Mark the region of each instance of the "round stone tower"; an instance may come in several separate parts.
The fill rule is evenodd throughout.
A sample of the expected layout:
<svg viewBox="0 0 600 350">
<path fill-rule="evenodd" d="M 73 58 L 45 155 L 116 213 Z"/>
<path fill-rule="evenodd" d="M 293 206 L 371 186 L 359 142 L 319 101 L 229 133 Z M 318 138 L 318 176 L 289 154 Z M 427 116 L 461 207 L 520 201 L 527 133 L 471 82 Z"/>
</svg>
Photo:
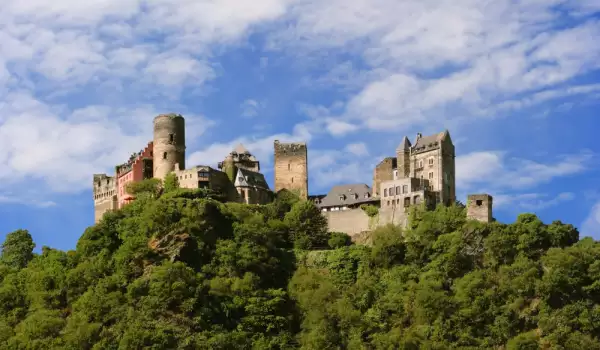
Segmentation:
<svg viewBox="0 0 600 350">
<path fill-rule="evenodd" d="M 175 114 L 163 114 L 154 118 L 153 155 L 153 177 L 163 180 L 167 174 L 175 170 L 176 165 L 179 171 L 185 169 L 185 120 L 181 115 Z"/>
</svg>

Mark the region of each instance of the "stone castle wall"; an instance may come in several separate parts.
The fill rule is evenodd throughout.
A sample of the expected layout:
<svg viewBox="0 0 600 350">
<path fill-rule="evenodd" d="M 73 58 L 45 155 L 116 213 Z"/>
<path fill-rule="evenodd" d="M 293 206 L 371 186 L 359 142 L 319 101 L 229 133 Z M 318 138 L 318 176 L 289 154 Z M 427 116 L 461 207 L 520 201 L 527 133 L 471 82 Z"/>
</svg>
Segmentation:
<svg viewBox="0 0 600 350">
<path fill-rule="evenodd" d="M 369 217 L 361 208 L 336 211 L 330 211 L 321 213 L 328 219 L 328 232 L 342 232 L 351 236 L 354 240 L 362 236 L 366 232 L 372 231 L 378 227 L 392 223 L 396 225 L 406 226 L 408 216 L 403 208 L 391 209 L 380 209 L 379 214 L 373 217 Z"/>
<path fill-rule="evenodd" d="M 105 213 L 110 210 L 115 210 L 117 207 L 117 195 L 116 178 L 104 174 L 95 174 L 93 178 L 94 183 L 93 185 L 94 207 L 94 222 L 97 224 Z"/>
<path fill-rule="evenodd" d="M 385 181 L 393 180 L 393 170 L 397 164 L 397 158 L 388 157 L 383 160 L 376 166 L 374 170 L 372 190 L 373 192 L 373 196 L 381 196 L 381 193 L 379 193 L 380 188 L 380 184 Z"/>
<path fill-rule="evenodd" d="M 279 190 L 286 189 L 293 192 L 297 192 L 301 199 L 307 199 L 308 195 L 308 174 L 307 151 L 307 147 L 305 143 L 281 143 L 275 139 L 274 144 L 274 167 L 275 189 L 276 194 Z"/>
</svg>

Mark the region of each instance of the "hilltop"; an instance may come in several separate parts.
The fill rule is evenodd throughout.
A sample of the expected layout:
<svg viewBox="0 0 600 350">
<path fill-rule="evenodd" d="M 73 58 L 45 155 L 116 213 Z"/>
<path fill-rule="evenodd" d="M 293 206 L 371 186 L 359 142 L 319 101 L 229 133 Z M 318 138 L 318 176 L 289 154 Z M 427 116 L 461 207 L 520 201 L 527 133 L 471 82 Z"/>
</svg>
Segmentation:
<svg viewBox="0 0 600 350">
<path fill-rule="evenodd" d="M 327 232 L 327 221 L 313 202 L 301 200 L 283 191 L 271 204 L 255 205 L 227 202 L 207 189 L 181 189 L 166 181 L 162 191 L 155 181 L 136 183 L 136 201 L 119 210 L 105 214 L 101 221 L 84 232 L 73 251 L 64 252 L 43 246 L 41 254 L 33 254 L 35 245 L 27 231 L 20 230 L 7 235 L 0 259 L 0 349 L 457 349 L 549 349 L 600 348 L 600 244 L 588 238 L 580 241 L 575 227 L 557 221 L 546 225 L 532 214 L 521 214 L 514 224 L 484 223 L 468 220 L 463 206 L 439 206 L 431 212 L 412 207 L 408 228 L 389 225 L 373 231 L 370 246 L 352 244 L 346 234 Z"/>
</svg>

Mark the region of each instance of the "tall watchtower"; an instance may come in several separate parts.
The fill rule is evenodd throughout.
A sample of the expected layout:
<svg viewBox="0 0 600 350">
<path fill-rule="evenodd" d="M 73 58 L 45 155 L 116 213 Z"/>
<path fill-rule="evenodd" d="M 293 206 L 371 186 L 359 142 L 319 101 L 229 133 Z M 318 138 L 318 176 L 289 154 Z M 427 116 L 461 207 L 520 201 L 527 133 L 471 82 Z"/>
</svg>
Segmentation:
<svg viewBox="0 0 600 350">
<path fill-rule="evenodd" d="M 284 189 L 297 193 L 302 199 L 307 199 L 308 195 L 308 174 L 307 147 L 305 143 L 282 143 L 275 139 L 274 144 L 274 167 L 275 189 L 276 193 Z"/>
<path fill-rule="evenodd" d="M 467 204 L 467 217 L 468 219 L 480 221 L 485 223 L 489 223 L 493 221 L 492 213 L 493 201 L 493 197 L 487 194 L 474 194 L 472 195 L 468 195 Z"/>
<path fill-rule="evenodd" d="M 102 174 L 93 174 L 93 186 L 94 208 L 94 222 L 98 223 L 107 211 L 118 209 L 117 198 L 116 178 Z"/>
<path fill-rule="evenodd" d="M 153 177 L 163 180 L 167 174 L 175 170 L 175 165 L 178 164 L 179 170 L 185 169 L 185 120 L 181 115 L 175 114 L 163 114 L 154 118 L 153 156 Z"/>
</svg>

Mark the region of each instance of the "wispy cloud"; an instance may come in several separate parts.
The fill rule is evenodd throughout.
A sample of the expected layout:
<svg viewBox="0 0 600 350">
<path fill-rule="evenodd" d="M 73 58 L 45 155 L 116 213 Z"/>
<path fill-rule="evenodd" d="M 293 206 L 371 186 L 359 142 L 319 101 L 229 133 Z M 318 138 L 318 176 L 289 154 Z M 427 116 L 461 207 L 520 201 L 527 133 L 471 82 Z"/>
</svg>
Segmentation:
<svg viewBox="0 0 600 350">
<path fill-rule="evenodd" d="M 583 222 L 580 227 L 581 236 L 588 236 L 596 238 L 596 239 L 600 238 L 600 200 L 594 204 L 585 220 Z"/>
<path fill-rule="evenodd" d="M 260 103 L 253 99 L 246 99 L 240 106 L 241 112 L 241 116 L 244 117 L 250 118 L 258 116 L 259 113 Z"/>
</svg>

